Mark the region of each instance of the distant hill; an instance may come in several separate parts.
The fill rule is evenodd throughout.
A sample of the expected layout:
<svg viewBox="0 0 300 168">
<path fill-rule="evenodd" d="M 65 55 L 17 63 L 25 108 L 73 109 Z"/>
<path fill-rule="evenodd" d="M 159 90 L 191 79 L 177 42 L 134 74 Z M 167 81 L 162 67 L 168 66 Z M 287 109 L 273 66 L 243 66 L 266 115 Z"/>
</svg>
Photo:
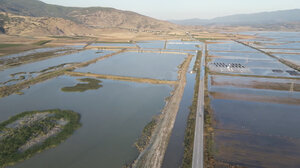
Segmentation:
<svg viewBox="0 0 300 168">
<path fill-rule="evenodd" d="M 61 18 L 49 17 L 36 17 L 24 16 L 16 15 L 8 13 L 0 12 L 0 33 L 4 33 L 10 35 L 19 35 L 34 36 L 57 35 L 70 36 L 93 35 L 98 34 L 96 29 L 91 28 L 80 24 L 78 24 L 72 21 Z"/>
<path fill-rule="evenodd" d="M 31 17 L 40 18 L 46 19 L 47 18 L 51 20 L 50 24 L 55 24 L 53 18 L 59 18 L 63 19 L 67 22 L 89 28 L 124 28 L 128 29 L 149 30 L 169 30 L 176 29 L 177 25 L 170 23 L 166 21 L 162 21 L 132 12 L 128 11 L 124 11 L 111 8 L 97 7 L 84 8 L 74 7 L 66 7 L 55 5 L 47 4 L 38 0 L 0 0 L 0 12 L 9 13 L 15 16 L 27 16 L 27 18 Z M 4 23 L 1 23 L 1 17 L 0 19 L 0 30 L 4 28 Z M 9 22 L 5 22 L 6 24 Z"/>
<path fill-rule="evenodd" d="M 215 25 L 236 26 L 267 26 L 271 25 L 276 26 L 274 25 L 280 26 L 282 24 L 294 24 L 299 22 L 300 24 L 300 9 L 295 9 L 291 10 L 284 10 L 280 11 L 266 12 L 250 14 L 242 14 L 219 17 L 212 19 L 204 20 L 206 19 L 198 19 L 176 20 L 172 20 L 170 21 L 177 24 L 186 25 Z"/>
</svg>

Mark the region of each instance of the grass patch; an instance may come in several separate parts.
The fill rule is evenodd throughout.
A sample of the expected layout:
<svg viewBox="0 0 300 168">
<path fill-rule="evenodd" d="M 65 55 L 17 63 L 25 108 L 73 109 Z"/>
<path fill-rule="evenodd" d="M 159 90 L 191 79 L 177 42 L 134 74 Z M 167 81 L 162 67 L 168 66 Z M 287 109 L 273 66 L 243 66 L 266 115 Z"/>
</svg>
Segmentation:
<svg viewBox="0 0 300 168">
<path fill-rule="evenodd" d="M 195 38 L 198 40 L 202 42 L 205 42 L 209 40 L 221 40 L 217 38 Z"/>
<path fill-rule="evenodd" d="M 51 72 L 50 72 L 43 74 L 40 75 L 35 78 L 28 80 L 23 81 L 14 85 L 8 86 L 6 86 L 0 87 L 0 98 L 2 98 L 10 95 L 16 92 L 18 92 L 30 86 L 49 79 L 59 76 L 64 75 L 67 69 L 61 69 L 63 70 L 59 70 Z"/>
<path fill-rule="evenodd" d="M 24 44 L 0 44 L 0 49 L 3 48 L 15 47 L 23 45 Z"/>
<path fill-rule="evenodd" d="M 88 90 L 96 90 L 102 87 L 104 87 L 99 83 L 102 83 L 102 81 L 96 79 L 88 78 L 84 78 L 82 79 L 78 79 L 78 81 L 82 82 L 86 82 L 84 83 L 80 83 L 74 86 L 69 87 L 65 87 L 61 89 L 64 92 L 84 92 Z"/>
<path fill-rule="evenodd" d="M 62 142 L 66 140 L 73 132 L 81 126 L 79 122 L 80 120 L 80 115 L 72 111 L 54 110 L 48 110 L 44 111 L 36 111 L 24 112 L 12 117 L 8 120 L 0 124 L 0 132 L 5 134 L 0 141 L 0 167 L 11 166 L 17 162 L 22 161 L 31 157 L 37 153 L 41 152 L 49 148 L 52 148 L 58 145 Z M 62 129 L 53 136 L 50 136 L 42 142 L 37 143 L 24 151 L 20 151 L 20 148 L 24 145 L 29 141 L 41 135 L 45 135 L 46 134 L 55 127 L 59 125 Z M 38 120 L 31 119 L 17 127 L 13 128 L 7 126 L 10 124 L 17 122 L 25 117 L 29 117 L 38 114 L 43 114 L 47 113 L 47 116 Z M 68 122 L 64 125 L 60 125 L 57 123 L 61 120 L 64 120 Z"/>
<path fill-rule="evenodd" d="M 60 68 L 62 68 L 69 63 L 63 63 L 65 64 L 61 64 L 56 66 L 49 67 L 40 71 L 40 73 L 42 73 L 53 70 Z"/>
<path fill-rule="evenodd" d="M 46 44 L 52 41 L 53 40 L 41 40 L 43 41 L 39 41 L 35 43 L 33 44 L 35 45 L 37 45 L 41 46 Z"/>
<path fill-rule="evenodd" d="M 154 117 L 151 122 L 148 123 L 144 128 L 142 132 L 142 134 L 139 138 L 135 144 L 136 147 L 140 152 L 144 150 L 145 148 L 149 143 L 154 130 L 156 128 L 158 117 Z"/>
</svg>

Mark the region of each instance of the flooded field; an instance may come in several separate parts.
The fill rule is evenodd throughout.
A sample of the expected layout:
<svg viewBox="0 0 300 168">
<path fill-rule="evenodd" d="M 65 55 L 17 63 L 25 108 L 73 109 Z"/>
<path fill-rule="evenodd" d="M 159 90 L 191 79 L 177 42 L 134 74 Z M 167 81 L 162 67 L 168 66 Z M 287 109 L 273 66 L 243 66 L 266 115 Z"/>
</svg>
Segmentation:
<svg viewBox="0 0 300 168">
<path fill-rule="evenodd" d="M 296 98 L 290 98 L 290 93 L 280 92 L 286 96 L 278 98 L 269 92 L 268 96 L 256 94 L 255 90 L 248 91 L 248 93 L 232 93 L 228 87 L 226 93 L 218 92 L 212 92 L 210 95 L 212 100 L 210 105 L 213 107 L 215 123 L 214 130 L 215 128 L 214 145 L 215 159 L 220 162 L 235 165 L 239 165 L 247 167 L 298 167 L 300 163 L 298 159 L 300 155 L 299 151 L 300 147 L 300 143 L 299 126 L 298 121 L 300 117 L 299 112 L 300 108 L 299 104 L 300 98 L 299 94 L 295 95 Z M 256 97 L 251 99 L 251 95 Z M 288 99 L 293 99 L 288 102 L 287 103 Z"/>
<path fill-rule="evenodd" d="M 124 46 L 124 43 L 100 43 L 92 44 L 90 49 L 85 49 L 81 51 L 5 69 L 0 72 L 2 85 L 8 88 L 35 80 L 40 76 L 60 72 L 57 76 L 29 85 L 26 89 L 20 89 L 21 95 L 12 94 L 0 99 L 1 112 L 0 117 L 0 122 L 7 120 L 11 117 L 26 111 L 54 109 L 70 110 L 80 114 L 81 118 L 80 122 L 82 126 L 69 138 L 58 146 L 35 155 L 31 158 L 11 167 L 48 167 L 121 167 L 132 163 L 140 154 L 135 144 L 144 131 L 144 127 L 154 118 L 162 114 L 162 110 L 166 108 L 166 102 L 173 93 L 179 79 L 179 71 L 187 75 L 189 94 L 193 93 L 193 87 L 195 74 L 186 73 L 193 70 L 194 57 L 189 68 L 184 69 L 192 56 L 188 56 L 188 52 L 175 52 L 167 49 L 163 52 L 158 52 L 156 46 L 163 44 L 162 49 L 166 41 L 147 41 L 139 43 L 147 52 L 143 52 L 131 50 L 126 52 L 119 49 L 117 55 L 114 47 Z M 185 115 L 188 115 L 188 106 L 191 100 L 188 98 L 183 100 Z M 112 50 L 100 50 L 104 47 L 112 47 Z M 177 126 L 175 130 L 180 129 L 182 134 L 185 130 Z M 42 50 L 32 51 L 37 55 Z M 133 45 L 125 43 L 129 49 Z M 175 98 L 181 101 L 181 96 Z M 67 68 L 66 72 L 60 71 Z M 185 125 L 185 120 L 180 123 Z M 176 116 L 177 111 L 172 114 Z"/>
<path fill-rule="evenodd" d="M 44 152 L 16 166 L 17 167 L 43 167 L 46 165 L 49 167 L 92 167 L 96 166 L 105 167 L 122 167 L 124 164 L 133 160 L 137 157 L 138 152 L 133 146 L 135 141 L 139 136 L 144 126 L 151 121 L 152 117 L 159 114 L 164 105 L 164 99 L 169 95 L 172 88 L 166 85 L 161 85 L 139 84 L 127 82 L 119 82 L 106 80 L 102 80 L 103 87 L 99 89 L 82 92 L 63 92 L 61 88 L 75 85 L 79 82 L 73 77 L 63 76 L 34 86 L 24 91 L 24 96 L 14 95 L 0 99 L 1 109 L 1 122 L 14 115 L 24 111 L 53 109 L 66 109 L 78 112 L 81 116 L 82 127 L 77 130 L 73 136 L 64 143 L 53 149 Z"/>
<path fill-rule="evenodd" d="M 105 60 L 96 63 L 86 67 L 77 69 L 76 72 L 95 73 L 100 74 L 113 75 L 124 76 L 139 77 L 159 79 L 166 80 L 177 80 L 177 75 L 178 67 L 183 61 L 186 57 L 186 55 L 178 54 L 151 53 L 128 52 L 123 53 Z"/>
<path fill-rule="evenodd" d="M 136 45 L 132 43 L 94 43 L 89 46 L 96 46 L 109 47 L 113 46 L 114 47 L 125 47 L 123 48 L 130 47 L 136 47 Z"/>
<path fill-rule="evenodd" d="M 211 60 L 208 65 L 209 69 L 214 72 L 220 73 L 239 74 L 260 76 L 283 77 L 298 77 L 299 79 L 300 74 L 288 65 L 284 64 L 277 59 L 270 56 L 264 53 L 260 52 L 242 44 L 233 41 L 231 42 L 220 43 L 214 44 L 209 44 L 208 49 L 209 57 Z"/>
<path fill-rule="evenodd" d="M 0 74 L 1 109 L 0 122 L 6 121 L 11 117 L 26 111 L 57 109 L 73 111 L 81 115 L 80 122 L 82 126 L 72 135 L 57 147 L 46 150 L 26 160 L 11 167 L 77 167 L 120 167 L 131 164 L 135 167 L 183 167 L 190 164 L 186 160 L 186 143 L 192 144 L 193 134 L 186 135 L 188 129 L 192 129 L 190 121 L 196 119 L 189 115 L 197 112 L 198 88 L 206 86 L 199 86 L 200 71 L 205 72 L 200 67 L 200 62 L 206 62 L 206 70 L 207 87 L 205 94 L 205 137 L 212 135 L 205 143 L 204 149 L 205 157 L 209 156 L 207 164 L 212 164 L 216 167 L 240 166 L 249 167 L 300 167 L 300 138 L 298 122 L 300 117 L 300 73 L 297 67 L 300 60 L 300 49 L 297 33 L 254 32 L 256 39 L 236 40 L 208 40 L 204 42 L 175 40 L 153 41 L 142 41 L 129 43 L 101 42 L 72 48 L 60 47 L 39 49 L 2 57 L 4 59 L 22 59 L 32 54 L 37 59 L 30 62 L 23 61 L 20 65 L 4 66 Z M 5 134 L 0 131 L 0 139 Z M 206 53 L 203 57 L 201 50 Z M 186 140 L 187 135 L 191 139 Z"/>
<path fill-rule="evenodd" d="M 257 36 L 257 39 L 252 39 L 252 42 L 246 42 L 250 45 L 260 49 L 266 52 L 270 53 L 276 57 L 283 60 L 288 61 L 296 65 L 296 66 L 300 66 L 299 60 L 300 50 L 300 36 L 299 32 L 257 32 L 256 31 L 255 36 Z"/>
<path fill-rule="evenodd" d="M 199 47 L 203 45 L 199 42 L 195 41 L 186 41 L 174 40 L 170 40 L 168 41 L 167 41 L 166 45 L 166 49 L 172 49 L 186 51 L 190 51 L 188 50 L 193 51 L 200 50 L 200 48 Z"/>
<path fill-rule="evenodd" d="M 76 53 L 60 56 L 53 58 L 48 59 L 23 65 L 5 69 L 6 70 L 0 71 L 0 86 L 3 85 L 11 85 L 23 80 L 34 77 L 40 74 L 40 73 L 52 71 L 58 68 L 60 68 L 76 63 L 83 62 L 94 59 L 100 56 L 103 56 L 107 54 L 112 53 L 112 51 L 108 51 L 104 50 L 103 51 L 91 50 L 87 50 Z"/>
<path fill-rule="evenodd" d="M 289 64 L 285 64 L 284 59 L 296 64 L 300 59 L 297 55 L 287 54 L 289 57 L 275 53 L 280 52 L 281 48 L 287 50 L 298 50 L 300 47 L 297 43 L 300 38 L 298 33 L 255 32 L 258 42 L 254 40 L 244 40 L 245 45 L 235 42 L 229 42 L 217 44 L 208 44 L 208 51 L 209 55 L 208 62 L 209 71 L 208 78 L 208 93 L 212 110 L 213 118 L 212 129 L 214 130 L 213 139 L 213 145 L 210 149 L 210 154 L 212 154 L 215 161 L 214 166 L 219 167 L 239 166 L 244 167 L 299 167 L 300 147 L 300 127 L 298 123 L 300 119 L 300 88 L 299 71 L 295 69 Z M 268 53 L 260 52 L 260 50 L 271 52 L 275 57 L 268 55 Z M 254 50 L 252 47 L 256 48 L 259 44 L 259 50 Z M 277 59 L 277 56 L 282 59 Z"/>
<path fill-rule="evenodd" d="M 159 41 L 155 40 L 157 41 L 153 40 L 155 41 L 145 41 L 137 42 L 136 45 L 141 48 L 144 49 L 144 48 L 157 49 L 161 49 L 165 48 L 165 46 L 166 42 L 164 41 Z"/>
<path fill-rule="evenodd" d="M 184 151 L 184 139 L 187 122 L 188 116 L 190 112 L 190 107 L 192 104 L 194 94 L 194 90 L 196 79 L 196 73 L 189 73 L 193 71 L 194 71 L 195 62 L 196 60 L 196 56 L 192 59 L 188 72 L 190 72 L 186 74 L 187 80 L 186 78 L 187 81 L 182 99 L 176 119 L 172 133 L 164 159 L 163 165 L 162 166 L 163 168 L 176 167 L 181 167 L 183 159 Z"/>
</svg>

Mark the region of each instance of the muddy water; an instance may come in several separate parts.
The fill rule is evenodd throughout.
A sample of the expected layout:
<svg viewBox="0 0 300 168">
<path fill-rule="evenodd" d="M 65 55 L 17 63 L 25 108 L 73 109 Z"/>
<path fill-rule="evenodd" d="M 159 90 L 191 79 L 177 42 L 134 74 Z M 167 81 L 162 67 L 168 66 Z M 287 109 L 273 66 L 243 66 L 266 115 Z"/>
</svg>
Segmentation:
<svg viewBox="0 0 300 168">
<path fill-rule="evenodd" d="M 213 85 L 209 85 L 211 103 L 214 113 L 215 127 L 214 142 L 214 155 L 218 163 L 223 163 L 248 167 L 300 167 L 300 131 L 299 121 L 300 119 L 300 96 L 299 92 L 295 92 L 285 91 L 279 88 L 279 90 L 265 89 L 266 87 L 255 89 L 255 83 L 259 81 L 262 82 L 273 82 L 284 83 L 285 80 L 277 79 L 259 79 L 251 78 L 245 79 L 241 77 L 234 77 L 234 78 L 218 76 L 218 78 L 214 80 Z M 255 100 L 250 98 L 254 96 Z M 211 79 L 208 81 L 211 83 Z"/>
<path fill-rule="evenodd" d="M 125 52 L 104 60 L 76 70 L 78 72 L 89 72 L 99 74 L 114 75 L 136 77 L 147 78 L 151 78 L 165 80 L 177 80 L 177 76 L 178 66 L 183 62 L 187 55 L 179 54 L 150 53 L 129 52 Z"/>
<path fill-rule="evenodd" d="M 79 83 L 78 78 L 65 76 L 62 76 L 33 86 L 29 89 L 24 90 L 25 95 L 13 95 L 0 99 L 0 122 L 7 120 L 10 117 L 25 111 L 52 109 L 66 109 L 78 112 L 81 116 L 82 127 L 77 130 L 69 139 L 55 148 L 48 150 L 36 155 L 30 159 L 18 164 L 14 167 L 30 168 L 35 167 L 51 168 L 55 167 L 60 168 L 105 167 L 118 168 L 125 164 L 137 158 L 138 152 L 133 145 L 146 124 L 150 122 L 153 116 L 159 114 L 164 105 L 164 99 L 170 94 L 172 87 L 165 85 L 137 84 L 137 83 L 102 80 L 102 87 L 97 90 L 90 90 L 83 92 L 62 92 L 60 88 L 73 86 Z"/>
<path fill-rule="evenodd" d="M 194 64 L 195 64 L 196 56 L 194 56 L 190 64 L 188 73 L 186 75 L 186 84 L 184 92 L 174 125 L 167 149 L 165 154 L 163 163 L 162 167 L 165 168 L 177 168 L 181 166 L 182 164 L 183 157 L 184 151 L 184 140 L 185 132 L 188 116 L 190 112 L 189 108 L 192 104 L 194 94 L 194 90 L 196 74 L 190 74 L 189 72 L 193 70 Z"/>
</svg>

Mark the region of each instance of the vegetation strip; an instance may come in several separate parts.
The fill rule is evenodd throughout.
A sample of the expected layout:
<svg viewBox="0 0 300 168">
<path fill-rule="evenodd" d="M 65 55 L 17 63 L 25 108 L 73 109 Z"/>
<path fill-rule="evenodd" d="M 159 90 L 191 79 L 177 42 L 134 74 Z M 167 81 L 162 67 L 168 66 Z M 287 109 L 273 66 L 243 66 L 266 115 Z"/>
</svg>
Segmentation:
<svg viewBox="0 0 300 168">
<path fill-rule="evenodd" d="M 72 135 L 74 131 L 80 127 L 80 115 L 72 111 L 60 110 L 47 110 L 45 111 L 36 111 L 24 112 L 12 117 L 8 120 L 0 124 L 0 167 L 10 166 L 16 163 L 32 157 L 34 154 L 39 153 L 47 149 L 52 148 L 58 145 Z"/>
<path fill-rule="evenodd" d="M 62 49 L 64 50 L 50 51 L 52 52 L 37 53 L 24 56 L 20 57 L 16 58 L 18 59 L 13 58 L 5 60 L 5 65 L 0 66 L 0 70 L 2 70 L 13 67 L 18 66 L 25 64 L 30 64 L 28 63 L 36 62 L 44 60 L 51 58 L 59 57 L 62 56 L 70 54 L 81 51 L 82 50 L 76 50 Z M 67 51 L 66 53 L 58 54 L 54 54 L 59 51 Z M 4 60 L 0 60 L 0 64 L 2 62 L 4 62 Z"/>
<path fill-rule="evenodd" d="M 34 43 L 34 45 L 40 45 L 41 46 L 51 42 L 53 40 L 44 40 Z"/>
<path fill-rule="evenodd" d="M 214 75 L 229 76 L 233 76 L 244 77 L 248 77 L 263 78 L 278 79 L 287 79 L 300 80 L 300 78 L 288 77 L 283 77 L 271 76 L 267 76 L 253 75 L 237 74 L 222 73 L 218 72 L 214 72 L 207 69 L 207 73 L 208 71 L 210 75 Z"/>
<path fill-rule="evenodd" d="M 214 168 L 215 166 L 215 158 L 214 139 L 214 129 L 213 125 L 214 123 L 213 114 L 213 110 L 211 107 L 211 102 L 208 89 L 208 73 L 206 73 L 205 77 L 207 82 L 205 83 L 204 102 L 204 167 L 209 168 Z"/>
<path fill-rule="evenodd" d="M 200 66 L 202 53 L 199 51 L 197 56 L 195 64 L 193 69 L 196 73 L 196 80 L 194 88 L 194 95 L 192 104 L 190 107 L 190 112 L 187 120 L 187 124 L 185 132 L 184 143 L 184 153 L 182 165 L 182 168 L 188 168 L 192 167 L 193 152 L 194 142 L 195 124 L 196 120 L 196 116 L 198 100 L 198 96 L 200 81 Z"/>
<path fill-rule="evenodd" d="M 160 80 L 157 79 L 143 78 L 130 77 L 122 76 L 107 75 L 99 74 L 88 73 L 74 72 L 66 72 L 67 75 L 74 76 L 81 76 L 92 77 L 104 79 L 120 80 L 123 81 L 129 81 L 143 83 L 160 84 L 165 84 L 174 85 L 178 83 L 178 81 Z"/>
<path fill-rule="evenodd" d="M 11 47 L 15 47 L 23 45 L 24 44 L 0 44 L 0 48 L 6 48 Z"/>
</svg>

